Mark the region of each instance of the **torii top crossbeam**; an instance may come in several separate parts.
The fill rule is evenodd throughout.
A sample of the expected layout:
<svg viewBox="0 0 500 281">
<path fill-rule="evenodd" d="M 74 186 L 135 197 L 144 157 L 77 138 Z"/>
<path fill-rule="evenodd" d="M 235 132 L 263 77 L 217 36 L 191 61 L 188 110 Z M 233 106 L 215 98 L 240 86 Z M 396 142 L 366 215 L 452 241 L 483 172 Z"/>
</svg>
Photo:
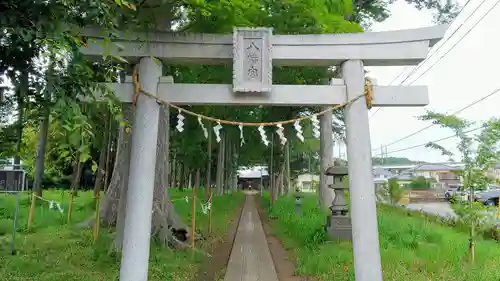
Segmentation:
<svg viewBox="0 0 500 281">
<path fill-rule="evenodd" d="M 235 28 L 232 35 L 208 34 L 185 34 L 171 33 L 125 34 L 120 38 L 114 38 L 111 44 L 103 44 L 105 37 L 96 29 L 87 29 L 83 32 L 90 38 L 88 47 L 82 48 L 82 52 L 91 57 L 100 58 L 106 53 L 123 57 L 133 64 L 143 57 L 155 57 L 170 63 L 226 64 L 233 63 L 233 85 L 201 84 L 176 84 L 159 82 L 158 96 L 175 104 L 212 104 L 255 105 L 260 104 L 294 106 L 299 105 L 324 105 L 341 104 L 346 102 L 345 86 L 343 80 L 332 81 L 329 86 L 313 85 L 272 85 L 272 65 L 327 66 L 338 65 L 347 60 L 362 60 L 364 65 L 378 66 L 416 64 L 425 59 L 430 47 L 443 37 L 447 26 L 443 26 L 394 31 L 341 34 L 298 35 L 273 35 L 270 28 Z M 428 104 L 427 88 L 422 86 L 374 86 L 374 106 L 423 106 Z M 132 84 L 109 84 L 108 86 L 118 94 L 123 102 L 131 102 Z M 203 97 L 196 93 L 204 93 Z"/>
<path fill-rule="evenodd" d="M 272 60 L 274 65 L 289 66 L 328 66 L 337 65 L 348 59 L 359 59 L 363 61 L 365 66 L 382 66 L 415 65 L 422 61 L 427 55 L 429 49 L 443 37 L 448 26 L 444 25 L 430 27 L 392 31 L 337 34 L 300 35 L 273 35 L 271 40 L 272 50 Z M 100 43 L 108 36 L 98 29 L 87 28 L 82 32 L 90 39 L 96 40 L 96 44 L 89 44 L 88 48 L 82 50 L 86 55 L 102 57 L 106 48 L 111 48 L 111 54 L 122 56 L 134 64 L 139 58 L 153 56 L 172 63 L 220 64 L 232 62 L 233 56 L 233 34 L 192 34 L 161 32 L 139 33 L 123 33 L 121 38 L 114 40 L 121 46 L 115 45 L 103 47 Z"/>
</svg>

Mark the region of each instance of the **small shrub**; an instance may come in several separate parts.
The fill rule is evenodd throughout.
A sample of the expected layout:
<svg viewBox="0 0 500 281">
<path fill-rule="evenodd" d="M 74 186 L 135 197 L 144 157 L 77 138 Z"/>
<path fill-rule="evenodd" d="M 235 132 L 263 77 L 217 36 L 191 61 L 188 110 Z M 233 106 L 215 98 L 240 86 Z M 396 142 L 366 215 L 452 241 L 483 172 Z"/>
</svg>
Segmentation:
<svg viewBox="0 0 500 281">
<path fill-rule="evenodd" d="M 410 184 L 410 188 L 415 189 L 430 189 L 431 185 L 429 181 L 424 178 L 426 177 L 420 176 L 413 179 Z"/>
</svg>

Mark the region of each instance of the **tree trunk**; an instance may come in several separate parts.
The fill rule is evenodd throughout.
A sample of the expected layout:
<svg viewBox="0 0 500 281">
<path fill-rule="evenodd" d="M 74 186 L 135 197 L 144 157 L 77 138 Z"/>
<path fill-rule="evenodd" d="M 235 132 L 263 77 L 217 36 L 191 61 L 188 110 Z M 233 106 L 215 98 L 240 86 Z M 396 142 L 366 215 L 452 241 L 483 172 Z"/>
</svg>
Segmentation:
<svg viewBox="0 0 500 281">
<path fill-rule="evenodd" d="M 232 163 L 231 159 L 232 155 L 232 141 L 230 137 L 228 137 L 227 140 L 226 144 L 225 163 L 225 176 L 224 193 L 228 193 L 230 191 L 232 180 L 231 178 L 232 174 Z"/>
<path fill-rule="evenodd" d="M 201 179 L 200 169 L 197 169 L 195 175 L 194 186 L 195 188 L 199 188 L 200 187 Z"/>
<path fill-rule="evenodd" d="M 223 133 L 223 143 L 222 147 L 221 168 L 222 166 L 221 173 L 221 187 L 219 195 L 220 195 L 224 194 L 225 190 L 226 182 L 226 163 L 227 145 L 228 141 L 227 134 L 225 133 Z"/>
<path fill-rule="evenodd" d="M 177 171 L 177 186 L 180 191 L 183 191 L 184 187 L 184 180 L 183 171 L 184 173 L 183 165 L 182 165 L 179 160 Z"/>
<path fill-rule="evenodd" d="M 222 133 L 221 140 L 219 144 L 218 159 L 217 163 L 216 180 L 216 193 L 217 195 L 221 195 L 223 190 L 224 172 L 224 153 L 225 135 L 226 134 Z"/>
<path fill-rule="evenodd" d="M 74 198 L 75 198 L 77 194 L 77 190 L 80 185 L 80 181 L 83 167 L 83 163 L 79 161 L 79 155 L 80 155 L 77 151 L 76 156 L 75 163 L 73 167 L 72 177 L 72 181 L 70 189 L 71 194 L 70 196 L 70 200 L 68 206 L 68 223 L 71 221 L 72 213 Z"/>
<path fill-rule="evenodd" d="M 152 235 L 156 236 L 165 244 L 171 245 L 175 248 L 182 248 L 190 246 L 184 242 L 189 241 L 190 230 L 178 215 L 169 197 L 167 186 L 168 182 L 169 144 L 169 111 L 168 107 L 162 106 L 160 112 L 160 116 L 158 140 L 154 196 L 152 226 Z"/>
<path fill-rule="evenodd" d="M 106 122 L 104 128 L 104 134 L 102 140 L 100 151 L 99 161 L 94 186 L 94 194 L 96 198 L 100 192 L 103 185 L 104 180 L 106 173 L 105 169 L 107 156 L 108 141 L 108 137 L 110 133 L 110 120 L 109 116 L 106 116 Z"/>
<path fill-rule="evenodd" d="M 182 222 L 169 198 L 167 186 L 169 182 L 169 139 L 168 132 L 169 126 L 168 109 L 163 107 L 160 111 L 160 116 L 156 167 L 152 225 L 152 235 L 157 236 L 162 241 L 176 248 L 183 248 L 188 246 L 185 242 L 189 239 L 190 232 L 189 228 Z M 110 186 L 103 201 L 101 212 L 103 221 L 108 225 L 112 225 L 116 224 L 116 236 L 111 249 L 115 251 L 121 251 L 123 241 L 126 201 L 126 196 L 128 188 L 128 173 L 130 160 L 131 134 L 126 132 L 130 129 L 122 128 L 120 128 L 119 137 L 116 161 Z M 131 105 L 126 105 L 124 109 L 124 115 L 127 120 L 133 120 L 133 109 Z M 86 227 L 92 225 L 93 219 L 86 223 Z"/>
<path fill-rule="evenodd" d="M 109 186 L 107 189 L 104 199 L 101 204 L 100 215 L 101 220 L 104 225 L 111 226 L 117 225 L 117 230 L 123 227 L 126 200 L 126 196 L 128 185 L 129 164 L 130 160 L 132 134 L 131 121 L 134 117 L 134 111 L 133 106 L 128 104 L 123 106 L 123 114 L 126 125 L 119 127 L 115 161 Z M 121 218 L 118 218 L 118 214 L 120 214 Z M 123 197 L 123 201 L 119 199 Z M 121 250 L 121 244 L 119 248 Z"/>
<path fill-rule="evenodd" d="M 205 195 L 205 199 L 207 202 L 211 194 L 212 189 L 211 186 L 211 182 L 212 158 L 212 125 L 210 122 L 208 125 L 208 136 L 207 153 L 208 157 L 207 161 L 206 182 L 205 190 L 206 189 Z"/>
<path fill-rule="evenodd" d="M 233 162 L 232 173 L 232 187 L 231 185 L 232 190 L 236 190 L 237 188 L 237 180 L 238 174 L 237 172 L 239 164 L 239 156 L 238 149 L 239 151 L 237 144 L 235 143 L 233 147 L 233 151 L 234 151 L 233 155 L 233 159 L 232 164 Z"/>
<path fill-rule="evenodd" d="M 50 116 L 50 111 L 48 107 L 50 105 L 45 104 L 43 110 L 43 114 L 41 118 L 40 127 L 40 131 L 38 135 L 36 160 L 35 171 L 33 186 L 33 190 L 38 196 L 42 196 L 42 186 L 44 171 L 45 157 L 49 126 Z M 44 99 L 46 103 L 50 102 L 50 94 L 47 90 L 44 95 Z"/>
<path fill-rule="evenodd" d="M 34 179 L 33 186 L 33 190 L 38 196 L 42 196 L 42 186 L 44 171 L 45 157 L 47 141 L 49 125 L 50 117 L 50 109 L 49 105 L 51 100 L 51 94 L 53 86 L 53 74 L 55 63 L 55 58 L 51 53 L 47 75 L 47 83 L 43 98 L 43 105 L 42 114 L 40 122 L 40 130 L 38 135 L 37 146 L 37 151 L 35 169 Z"/>
<path fill-rule="evenodd" d="M 111 175 L 110 183 L 102 200 L 100 206 L 100 214 L 99 216 L 102 224 L 106 226 L 117 226 L 117 236 L 121 235 L 120 231 L 123 227 L 126 199 L 126 194 L 128 186 L 128 181 L 129 167 L 131 148 L 131 141 L 132 137 L 130 123 L 134 116 L 133 106 L 125 103 L 122 108 L 124 118 L 125 126 L 120 126 L 119 128 L 116 150 L 115 161 Z M 87 228 L 94 225 L 95 216 L 93 216 L 78 226 Z M 119 251 L 121 248 L 121 244 L 115 246 Z M 119 199 L 123 197 L 123 201 Z M 120 214 L 120 219 L 118 216 Z"/>
<path fill-rule="evenodd" d="M 25 111 L 24 105 L 25 97 L 27 94 L 29 87 L 29 73 L 26 69 L 21 72 L 20 83 L 17 88 L 18 113 L 17 128 L 17 135 L 16 144 L 15 148 L 16 152 L 14 159 L 14 169 L 21 169 L 21 161 L 20 157 L 22 141 L 24 120 L 24 109 Z"/>
<path fill-rule="evenodd" d="M 286 144 L 285 151 L 285 165 L 286 171 L 285 169 L 286 177 L 286 193 L 288 194 L 293 191 L 292 190 L 291 176 L 290 165 L 290 142 L 289 140 Z"/>
<path fill-rule="evenodd" d="M 277 200 L 278 196 L 278 186 L 277 184 L 278 176 L 277 174 L 273 174 L 273 179 L 272 196 L 273 200 L 271 201 L 275 202 Z"/>
<path fill-rule="evenodd" d="M 72 176 L 71 191 L 74 192 L 77 190 L 80 185 L 84 163 L 80 162 L 79 160 L 79 156 L 78 152 L 76 158 L 75 162 Z"/>
<path fill-rule="evenodd" d="M 279 195 L 282 196 L 285 194 L 285 164 L 284 162 L 281 166 L 281 168 L 279 174 L 279 178 L 278 182 L 279 186 Z"/>
<path fill-rule="evenodd" d="M 170 188 L 176 188 L 177 186 L 177 166 L 176 155 L 174 152 L 173 160 L 171 161 L 172 165 L 171 172 L 171 181 Z"/>
<path fill-rule="evenodd" d="M 111 112 L 110 114 L 109 127 L 107 144 L 106 153 L 105 173 L 104 178 L 104 191 L 107 191 L 109 185 L 110 177 L 110 172 L 113 166 L 113 162 L 112 161 L 114 157 L 112 157 L 113 151 L 114 151 L 113 147 L 114 147 L 113 143 L 116 143 L 115 134 L 113 133 L 114 131 L 114 123 L 111 118 Z"/>
</svg>

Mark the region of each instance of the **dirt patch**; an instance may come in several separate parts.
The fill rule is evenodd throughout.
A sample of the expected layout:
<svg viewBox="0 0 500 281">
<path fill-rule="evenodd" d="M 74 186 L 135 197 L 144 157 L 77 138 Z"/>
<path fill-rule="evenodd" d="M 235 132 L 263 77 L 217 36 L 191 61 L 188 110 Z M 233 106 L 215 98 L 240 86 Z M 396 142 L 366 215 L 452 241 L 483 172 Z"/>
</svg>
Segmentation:
<svg viewBox="0 0 500 281">
<path fill-rule="evenodd" d="M 226 233 L 217 243 L 211 253 L 211 258 L 208 258 L 202 262 L 197 273 L 191 281 L 216 281 L 224 278 L 227 265 L 229 260 L 237 229 L 243 208 L 245 200 L 242 201 L 233 215 L 229 223 L 228 231 Z"/>
<path fill-rule="evenodd" d="M 279 281 L 311 281 L 315 280 L 314 278 L 301 276 L 296 276 L 296 272 L 295 261 L 291 258 L 289 253 L 285 249 L 280 240 L 275 236 L 272 233 L 268 217 L 264 210 L 261 206 L 259 196 L 255 196 L 256 204 L 261 220 L 262 224 L 266 237 L 270 252 L 274 262 L 275 268 L 277 272 Z"/>
</svg>

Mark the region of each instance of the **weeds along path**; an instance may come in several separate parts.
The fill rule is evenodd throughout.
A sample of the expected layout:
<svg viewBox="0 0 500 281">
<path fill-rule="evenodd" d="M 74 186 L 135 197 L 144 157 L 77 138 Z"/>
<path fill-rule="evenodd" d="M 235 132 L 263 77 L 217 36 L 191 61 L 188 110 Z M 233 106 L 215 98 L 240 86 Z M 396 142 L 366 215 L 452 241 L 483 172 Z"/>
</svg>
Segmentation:
<svg viewBox="0 0 500 281">
<path fill-rule="evenodd" d="M 227 232 L 224 235 L 215 246 L 211 252 L 211 258 L 207 258 L 202 262 L 196 275 L 191 281 L 216 281 L 221 280 L 224 276 L 236 235 L 244 204 L 244 200 L 242 200 L 234 211 L 230 218 Z"/>
</svg>

